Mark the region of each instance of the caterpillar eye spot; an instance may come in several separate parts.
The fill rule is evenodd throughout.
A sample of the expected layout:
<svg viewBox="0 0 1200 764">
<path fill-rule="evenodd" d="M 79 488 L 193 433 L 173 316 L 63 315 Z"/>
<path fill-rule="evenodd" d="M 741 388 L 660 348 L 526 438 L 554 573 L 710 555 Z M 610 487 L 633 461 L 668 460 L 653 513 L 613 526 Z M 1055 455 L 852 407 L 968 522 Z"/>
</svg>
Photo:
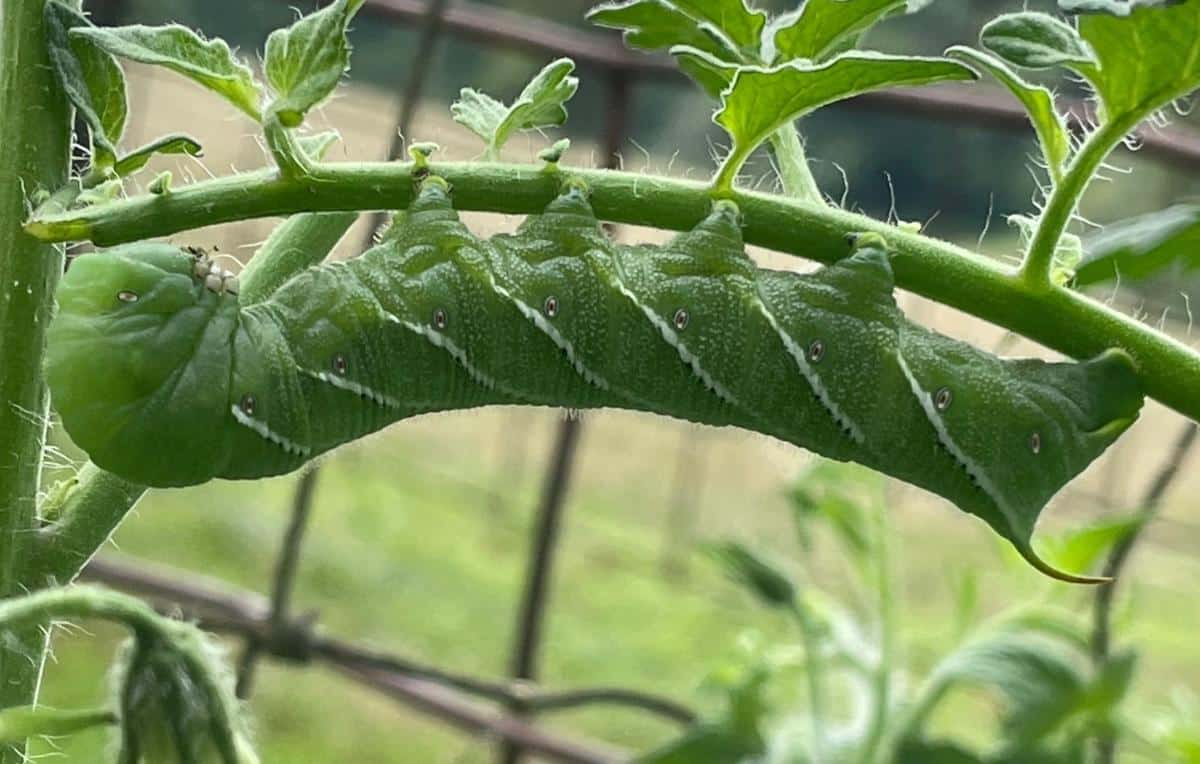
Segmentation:
<svg viewBox="0 0 1200 764">
<path fill-rule="evenodd" d="M 853 249 L 857 246 L 860 236 L 858 233 L 850 233 L 845 236 L 845 241 L 849 247 Z"/>
<path fill-rule="evenodd" d="M 345 376 L 348 371 L 348 363 L 346 357 L 340 354 L 336 354 L 333 358 L 331 364 L 332 369 L 338 376 Z"/>
<path fill-rule="evenodd" d="M 1040 453 L 1042 446 L 1042 439 L 1039 432 L 1033 432 L 1029 439 L 1029 446 L 1032 453 L 1036 455 Z"/>
<path fill-rule="evenodd" d="M 673 322 L 676 329 L 681 331 L 686 328 L 690 320 L 690 315 L 685 309 L 681 308 L 676 311 L 673 318 Z"/>
<path fill-rule="evenodd" d="M 544 307 L 544 312 L 547 317 L 553 318 L 557 315 L 559 308 L 559 303 L 556 297 L 550 296 L 545 300 Z"/>
<path fill-rule="evenodd" d="M 953 399 L 952 391 L 948 387 L 943 387 L 936 392 L 934 399 L 935 407 L 940 411 L 946 411 L 949 407 Z"/>
<path fill-rule="evenodd" d="M 436 329 L 440 331 L 445 329 L 448 322 L 448 318 L 445 310 L 438 308 L 433 315 L 433 324 Z"/>
<path fill-rule="evenodd" d="M 132 291 L 127 290 L 123 290 L 118 293 L 117 297 L 121 302 L 130 303 L 137 302 L 139 298 L 138 294 Z"/>
<path fill-rule="evenodd" d="M 255 396 L 251 393 L 247 393 L 240 398 L 239 407 L 247 416 L 253 416 L 257 408 L 257 401 Z"/>
<path fill-rule="evenodd" d="M 822 340 L 814 340 L 810 345 L 808 351 L 808 358 L 811 363 L 819 363 L 823 358 L 825 354 L 825 346 Z"/>
</svg>

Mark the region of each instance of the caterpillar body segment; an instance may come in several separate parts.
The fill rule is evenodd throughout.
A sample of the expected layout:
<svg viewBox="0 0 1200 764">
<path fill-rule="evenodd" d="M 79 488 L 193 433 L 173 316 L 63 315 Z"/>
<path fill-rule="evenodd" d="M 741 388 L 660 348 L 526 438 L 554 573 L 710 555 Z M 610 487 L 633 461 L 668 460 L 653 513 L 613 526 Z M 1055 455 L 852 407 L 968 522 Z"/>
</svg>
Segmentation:
<svg viewBox="0 0 1200 764">
<path fill-rule="evenodd" d="M 599 227 L 580 184 L 569 184 L 543 214 L 529 217 L 515 234 L 480 240 L 457 218 L 445 183 L 431 178 L 380 244 L 353 261 L 315 266 L 288 280 L 266 301 L 243 308 L 225 273 L 216 279 L 204 257 L 157 243 L 120 247 L 79 259 L 62 282 L 59 314 L 52 325 L 48 372 L 55 403 L 70 434 L 100 466 L 148 486 L 184 486 L 215 478 L 252 478 L 289 472 L 316 456 L 405 418 L 429 412 L 502 404 L 641 410 L 718 426 L 733 425 L 779 438 L 832 458 L 857 462 L 935 492 L 989 523 L 1040 569 L 1065 579 L 1035 556 L 1029 543 L 1038 514 L 1052 496 L 1102 452 L 1137 416 L 1143 400 L 1131 360 L 1118 350 L 1076 364 L 1003 359 L 911 323 L 894 304 L 891 266 L 885 251 L 869 246 L 810 276 L 758 269 L 745 253 L 735 205 L 718 201 L 708 219 L 663 246 L 617 245 Z"/>
</svg>

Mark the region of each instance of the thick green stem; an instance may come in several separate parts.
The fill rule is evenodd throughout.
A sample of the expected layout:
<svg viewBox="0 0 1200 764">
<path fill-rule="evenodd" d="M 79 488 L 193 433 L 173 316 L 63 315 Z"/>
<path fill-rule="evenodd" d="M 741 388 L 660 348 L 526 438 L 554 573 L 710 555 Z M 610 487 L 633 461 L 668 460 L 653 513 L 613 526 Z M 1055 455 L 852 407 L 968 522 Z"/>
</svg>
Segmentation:
<svg viewBox="0 0 1200 764">
<path fill-rule="evenodd" d="M 50 524 L 39 530 L 36 536 L 36 551 L 31 557 L 24 580 L 27 587 L 33 590 L 70 583 L 101 546 L 106 542 L 123 519 L 145 492 L 146 487 L 130 483 L 89 463 L 79 473 L 76 484 L 67 496 L 60 513 Z"/>
<path fill-rule="evenodd" d="M 840 209 L 801 203 L 777 196 L 737 190 L 731 196 L 743 213 L 746 242 L 828 263 L 846 256 L 848 233 L 873 232 L 883 235 L 894 254 L 893 263 L 898 286 L 997 324 L 1074 358 L 1092 357 L 1111 347 L 1122 347 L 1136 359 L 1147 394 L 1193 419 L 1200 420 L 1200 353 L 1143 324 L 1085 296 L 1060 288 L 1034 289 L 1007 268 L 954 245 Z M 413 163 L 339 163 L 318 165 L 308 177 L 285 179 L 273 169 L 196 183 L 162 197 L 147 195 L 31 220 L 26 230 L 48 241 L 90 239 L 105 246 L 231 221 L 320 210 L 402 209 L 414 198 Z M 588 182 L 597 216 L 613 222 L 682 230 L 693 226 L 709 213 L 712 198 L 706 184 L 626 172 L 564 168 L 558 173 L 546 173 L 541 166 L 479 163 L 430 163 L 429 170 L 450 182 L 458 209 L 518 214 L 539 212 L 557 195 L 564 174 Z"/>
<path fill-rule="evenodd" d="M 779 175 L 785 194 L 801 201 L 816 204 L 824 204 L 824 198 L 809 168 L 804 146 L 798 131 L 793 123 L 789 123 L 772 135 L 771 140 Z"/>
<path fill-rule="evenodd" d="M 53 294 L 63 267 L 63 248 L 42 244 L 22 230 L 20 223 L 27 213 L 26 195 L 38 190 L 53 191 L 66 185 L 69 163 L 72 113 L 55 79 L 46 48 L 43 15 L 44 0 L 4 0 L 0 12 L 0 358 L 0 599 L 18 594 L 35 521 L 42 452 L 47 424 L 48 396 L 42 374 L 45 332 L 51 313 Z M 39 629 L 23 631 L 0 646 L 0 709 L 33 703 L 44 655 L 45 638 Z M 0 755 L 0 762 L 24 761 L 24 750 L 9 746 Z"/>
<path fill-rule="evenodd" d="M 1068 169 L 1054 187 L 1040 218 L 1021 270 L 1021 277 L 1030 288 L 1037 290 L 1052 288 L 1051 275 L 1059 242 L 1074 216 L 1084 193 L 1105 160 L 1113 150 L 1140 121 L 1130 116 L 1106 123 L 1091 134 L 1077 152 Z"/>
</svg>

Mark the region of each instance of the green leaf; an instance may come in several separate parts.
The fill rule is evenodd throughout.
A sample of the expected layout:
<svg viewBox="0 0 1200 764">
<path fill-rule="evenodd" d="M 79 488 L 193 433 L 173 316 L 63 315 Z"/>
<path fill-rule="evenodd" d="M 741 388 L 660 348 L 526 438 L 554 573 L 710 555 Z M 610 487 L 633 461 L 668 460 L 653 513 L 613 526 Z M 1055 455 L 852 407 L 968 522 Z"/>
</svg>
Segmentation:
<svg viewBox="0 0 1200 764">
<path fill-rule="evenodd" d="M 721 94 L 732 81 L 739 68 L 736 64 L 729 63 L 699 49 L 687 46 L 674 46 L 670 51 L 675 58 L 680 69 L 691 78 L 712 98 L 719 99 Z"/>
<path fill-rule="evenodd" d="M 564 104 L 577 92 L 578 80 L 570 75 L 574 69 L 574 61 L 564 58 L 550 63 L 531 80 L 510 107 L 483 93 L 469 88 L 462 89 L 459 100 L 451 106 L 453 119 L 475 133 L 487 144 L 489 156 L 494 158 L 514 132 L 562 125 L 569 116 Z"/>
<path fill-rule="evenodd" d="M 681 46 L 696 49 L 725 62 L 735 62 L 740 58 L 731 40 L 674 5 L 658 0 L 627 0 L 629 1 L 602 4 L 590 10 L 585 18 L 599 26 L 624 30 L 624 40 L 629 47 L 645 50 L 658 50 Z"/>
<path fill-rule="evenodd" d="M 115 160 L 118 144 L 124 133 L 128 113 L 126 83 L 122 70 L 114 58 L 89 40 L 70 35 L 71 29 L 92 27 L 91 22 L 76 10 L 55 0 L 50 0 L 44 9 L 50 58 L 57 76 L 68 98 L 89 126 L 93 148 L 93 165 L 109 167 Z"/>
<path fill-rule="evenodd" d="M 330 147 L 341 138 L 340 133 L 334 129 L 311 135 L 298 136 L 296 140 L 302 151 L 313 160 L 319 160 L 323 158 Z"/>
<path fill-rule="evenodd" d="M 1063 12 L 1072 14 L 1105 13 L 1119 17 L 1127 17 L 1134 10 L 1140 7 L 1146 7 L 1180 5 L 1187 0 L 1059 0 L 1058 5 Z"/>
<path fill-rule="evenodd" d="M 1082 286 L 1108 282 L 1117 279 L 1142 280 L 1172 266 L 1188 271 L 1200 267 L 1200 204 L 1179 204 L 1166 209 L 1111 224 L 1085 242 L 1085 256 L 1076 273 L 1075 285 Z"/>
<path fill-rule="evenodd" d="M 346 35 L 348 24 L 365 0 L 337 0 L 329 5 L 300 19 L 290 27 L 272 32 L 267 41 L 264 63 L 265 76 L 275 95 L 270 110 L 276 113 L 284 126 L 295 127 L 302 122 L 306 113 L 332 93 L 349 65 L 350 46 Z"/>
<path fill-rule="evenodd" d="M 1060 180 L 1069 156 L 1071 147 L 1069 131 L 1061 113 L 1057 110 L 1053 94 L 1045 87 L 1028 83 L 1021 78 L 1001 60 L 987 53 L 963 46 L 955 46 L 945 51 L 948 57 L 963 61 L 975 68 L 991 75 L 1006 87 L 1021 102 L 1033 125 L 1051 178 L 1056 183 Z"/>
<path fill-rule="evenodd" d="M 817 67 L 792 63 L 770 68 L 744 68 L 739 71 L 722 99 L 722 106 L 713 119 L 729 133 L 734 147 L 720 170 L 714 184 L 717 189 L 727 191 L 732 189 L 734 178 L 749 155 L 778 128 L 825 105 L 871 91 L 900 86 L 912 86 L 947 80 L 968 80 L 976 78 L 974 71 L 950 59 L 898 56 L 867 52 L 850 52 Z"/>
<path fill-rule="evenodd" d="M 1115 546 L 1141 525 L 1143 519 L 1140 515 L 1136 515 L 1091 525 L 1043 542 L 1039 550 L 1043 557 L 1051 564 L 1061 569 L 1076 571 L 1090 571 Z"/>
<path fill-rule="evenodd" d="M 261 118 L 258 111 L 259 90 L 250 70 L 234 56 L 222 39 L 205 40 L 186 27 L 173 24 L 156 27 L 139 25 L 107 28 L 90 27 L 73 29 L 71 36 L 86 38 L 113 55 L 142 63 L 162 66 L 184 75 L 206 88 L 223 96 L 236 107 L 257 121 Z"/>
<path fill-rule="evenodd" d="M 772 21 L 766 35 L 771 42 L 765 47 L 764 58 L 772 63 L 778 64 L 797 59 L 819 62 L 854 46 L 861 35 L 881 20 L 896 13 L 913 13 L 929 5 L 933 0 L 823 0 L 808 0 L 796 10 L 780 16 Z"/>
<path fill-rule="evenodd" d="M 118 176 L 128 176 L 143 168 L 155 154 L 173 155 L 182 154 L 195 157 L 201 156 L 203 152 L 202 147 L 196 140 L 189 136 L 180 134 L 175 134 L 162 137 L 133 151 L 117 160 L 114 170 Z"/>
<path fill-rule="evenodd" d="M 598 6 L 587 14 L 588 20 L 598 25 L 625 30 L 625 40 L 630 46 L 648 50 L 669 48 L 676 45 L 695 47 L 726 61 L 756 62 L 767 17 L 764 12 L 749 8 L 743 0 L 628 0 Z"/>
<path fill-rule="evenodd" d="M 775 565 L 738 542 L 729 541 L 713 545 L 710 550 L 712 555 L 724 568 L 727 575 L 760 599 L 766 606 L 778 608 L 790 608 L 795 604 L 796 590 L 788 575 Z"/>
<path fill-rule="evenodd" d="M 1076 70 L 1091 82 L 1104 106 L 1103 121 L 1109 122 L 1120 119 L 1132 127 L 1149 115 L 1200 87 L 1200 2 L 1189 0 L 1183 3 L 1168 5 L 1137 4 L 1122 17 L 1108 13 L 1094 13 L 1081 16 L 1078 21 L 1079 34 L 1092 47 L 1097 64 L 1076 66 Z M 1075 2 L 1065 6 L 1077 11 L 1084 7 Z"/>
<path fill-rule="evenodd" d="M 1002 59 L 1018 67 L 1040 69 L 1062 66 L 1090 65 L 1095 63 L 1095 58 L 1074 27 L 1051 15 L 1037 12 L 1023 12 L 1000 16 L 987 23 L 981 31 L 980 41 L 983 46 Z"/>
</svg>

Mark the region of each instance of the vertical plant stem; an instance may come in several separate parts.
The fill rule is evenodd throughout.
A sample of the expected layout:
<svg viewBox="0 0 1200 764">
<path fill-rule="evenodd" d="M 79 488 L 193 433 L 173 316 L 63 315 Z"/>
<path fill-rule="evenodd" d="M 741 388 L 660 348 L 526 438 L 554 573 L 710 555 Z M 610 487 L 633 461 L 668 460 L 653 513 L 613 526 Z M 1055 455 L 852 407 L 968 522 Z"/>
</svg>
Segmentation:
<svg viewBox="0 0 1200 764">
<path fill-rule="evenodd" d="M 48 395 L 42 374 L 46 327 L 50 318 L 54 291 L 63 268 L 63 248 L 37 242 L 20 227 L 28 212 L 26 194 L 39 190 L 54 191 L 67 181 L 71 136 L 71 110 L 57 83 L 48 57 L 43 22 L 44 0 L 4 0 L 0 10 L 0 355 L 0 598 L 19 594 L 35 525 L 42 453 L 47 425 Z M 0 708 L 31 704 L 35 700 L 46 640 L 40 627 L 23 630 L 0 646 Z M 14 746 L 0 752 L 0 763 L 23 761 L 24 746 Z"/>
<path fill-rule="evenodd" d="M 770 139 L 778 170 L 785 194 L 813 204 L 824 204 L 824 198 L 809 168 L 803 142 L 794 123 L 789 123 L 775 132 Z"/>
<path fill-rule="evenodd" d="M 1165 494 L 1179 474 L 1182 464 L 1195 444 L 1199 431 L 1196 423 L 1188 422 L 1178 437 L 1169 456 L 1148 488 L 1141 505 L 1142 521 L 1112 548 L 1103 570 L 1103 575 L 1113 580 L 1097 588 L 1094 605 L 1091 647 L 1093 663 L 1098 669 L 1107 662 L 1111 653 L 1112 609 L 1118 583 L 1123 570 L 1146 525 L 1159 511 Z M 1113 764 L 1116 760 L 1116 736 L 1110 731 L 1101 731 L 1096 740 L 1096 761 L 1100 764 Z"/>
</svg>

